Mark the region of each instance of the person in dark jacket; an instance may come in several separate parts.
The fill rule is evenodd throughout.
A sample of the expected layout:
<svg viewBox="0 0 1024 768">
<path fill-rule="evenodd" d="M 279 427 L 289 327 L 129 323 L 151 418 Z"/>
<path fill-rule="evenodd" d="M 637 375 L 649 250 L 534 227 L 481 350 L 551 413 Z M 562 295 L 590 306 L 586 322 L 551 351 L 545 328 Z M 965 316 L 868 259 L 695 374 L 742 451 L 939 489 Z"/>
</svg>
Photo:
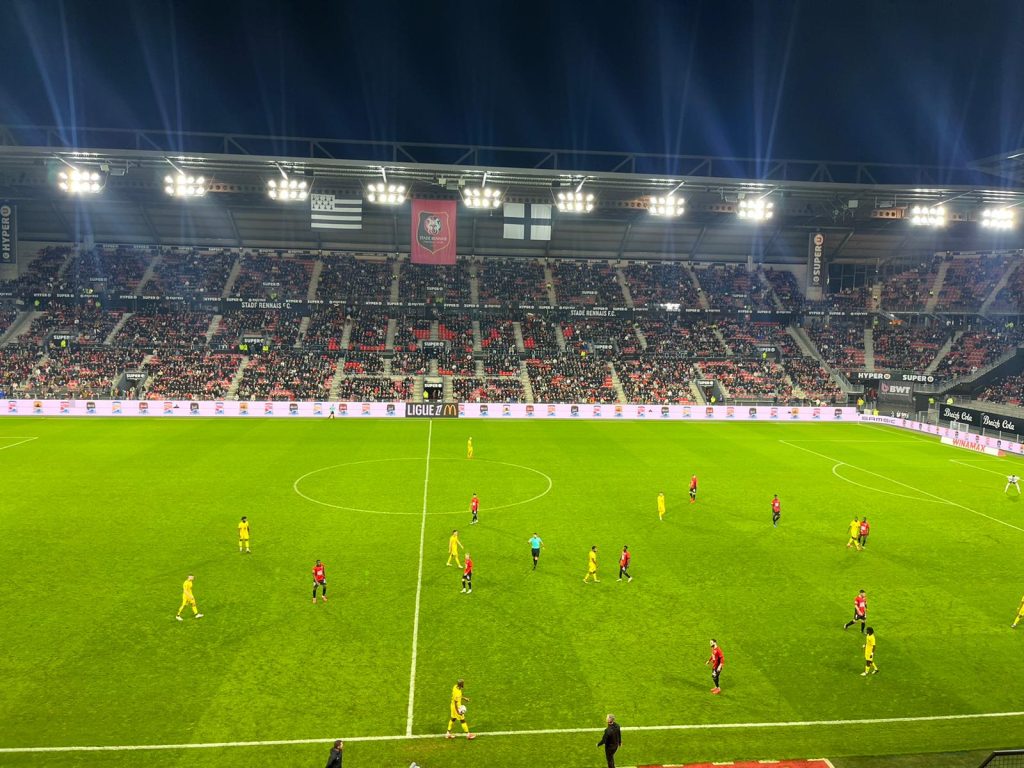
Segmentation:
<svg viewBox="0 0 1024 768">
<path fill-rule="evenodd" d="M 326 768 L 342 768 L 343 764 L 343 744 L 342 740 L 336 740 L 331 750 Z"/>
<path fill-rule="evenodd" d="M 603 733 L 602 738 L 597 746 L 604 746 L 607 763 L 608 768 L 615 768 L 614 756 L 622 741 L 620 727 L 615 721 L 614 715 L 608 714 L 606 719 L 607 721 L 607 726 Z"/>
</svg>

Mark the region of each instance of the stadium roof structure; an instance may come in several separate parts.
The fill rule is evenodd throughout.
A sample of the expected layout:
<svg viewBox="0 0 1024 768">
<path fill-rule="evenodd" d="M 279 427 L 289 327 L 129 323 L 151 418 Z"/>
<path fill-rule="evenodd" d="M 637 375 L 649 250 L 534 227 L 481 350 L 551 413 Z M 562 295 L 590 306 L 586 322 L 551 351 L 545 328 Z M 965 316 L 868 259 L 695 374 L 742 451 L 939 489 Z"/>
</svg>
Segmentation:
<svg viewBox="0 0 1024 768">
<path fill-rule="evenodd" d="M 283 204 L 268 199 L 266 182 L 286 172 L 311 179 L 313 192 L 363 197 L 365 185 L 383 180 L 406 186 L 414 198 L 460 199 L 463 186 L 485 183 L 501 190 L 506 202 L 552 203 L 559 190 L 594 193 L 597 205 L 591 214 L 556 214 L 551 241 L 505 240 L 501 209 L 460 209 L 458 227 L 459 254 L 585 258 L 682 258 L 728 261 L 797 262 L 806 259 L 808 233 L 829 232 L 826 258 L 862 261 L 946 251 L 970 251 L 1024 247 L 1021 231 L 986 231 L 977 223 L 984 208 L 1024 208 L 1023 174 L 996 181 L 992 164 L 956 169 L 928 166 L 604 152 L 525 148 L 133 130 L 0 126 L 0 198 L 18 204 L 20 240 L 44 242 L 89 242 L 317 249 L 401 253 L 409 251 L 409 204 L 393 208 L 364 203 L 361 230 L 311 230 L 308 202 Z M 104 193 L 87 198 L 69 196 L 56 189 L 56 174 L 70 164 L 103 171 Z M 178 168 L 209 180 L 209 194 L 199 199 L 173 199 L 164 192 L 164 177 Z M 903 216 L 912 206 L 945 206 L 951 221 L 944 228 L 913 227 Z M 736 217 L 739 201 L 766 198 L 774 203 L 775 218 L 757 225 Z M 686 199 L 686 214 L 675 219 L 650 216 L 649 197 L 673 193 Z"/>
</svg>

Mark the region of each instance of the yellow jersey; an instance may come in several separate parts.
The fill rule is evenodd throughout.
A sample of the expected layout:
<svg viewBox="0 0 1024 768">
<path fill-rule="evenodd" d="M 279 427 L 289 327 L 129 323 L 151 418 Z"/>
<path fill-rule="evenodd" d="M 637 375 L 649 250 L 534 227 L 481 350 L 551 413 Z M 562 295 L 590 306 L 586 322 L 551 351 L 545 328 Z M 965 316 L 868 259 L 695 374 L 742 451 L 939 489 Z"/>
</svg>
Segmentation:
<svg viewBox="0 0 1024 768">
<path fill-rule="evenodd" d="M 860 522 L 855 518 L 850 524 L 849 530 L 849 534 L 851 538 L 858 538 L 860 534 Z"/>
<path fill-rule="evenodd" d="M 244 521 L 239 523 L 238 527 L 240 539 L 250 539 L 249 529 L 249 525 L 248 521 Z"/>
<path fill-rule="evenodd" d="M 449 553 L 457 553 L 458 548 L 459 544 L 459 539 L 457 535 L 451 535 L 449 542 Z"/>
<path fill-rule="evenodd" d="M 865 660 L 872 660 L 875 651 L 876 641 L 874 634 L 866 636 L 865 653 Z"/>
<path fill-rule="evenodd" d="M 597 554 L 592 550 L 588 555 L 588 569 L 592 572 L 597 571 Z"/>
<path fill-rule="evenodd" d="M 193 582 L 190 580 L 186 580 L 183 584 L 183 599 L 191 599 L 193 596 L 192 590 L 193 586 Z"/>
<path fill-rule="evenodd" d="M 463 717 L 459 710 L 462 705 L 463 697 L 462 691 L 457 684 L 453 687 L 450 708 L 450 715 L 452 719 L 459 719 Z"/>
<path fill-rule="evenodd" d="M 664 495 L 659 495 L 657 502 L 658 511 L 661 513 L 665 513 L 666 504 Z"/>
</svg>

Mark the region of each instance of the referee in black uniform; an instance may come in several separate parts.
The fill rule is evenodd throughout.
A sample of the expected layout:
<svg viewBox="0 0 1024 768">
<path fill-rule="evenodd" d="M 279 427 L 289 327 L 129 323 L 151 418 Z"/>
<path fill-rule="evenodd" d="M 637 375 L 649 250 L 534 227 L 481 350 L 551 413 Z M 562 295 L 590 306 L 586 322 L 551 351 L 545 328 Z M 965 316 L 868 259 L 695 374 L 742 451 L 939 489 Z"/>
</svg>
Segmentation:
<svg viewBox="0 0 1024 768">
<path fill-rule="evenodd" d="M 615 721 L 614 715 L 608 714 L 606 719 L 607 725 L 601 740 L 597 746 L 604 746 L 607 763 L 608 768 L 615 768 L 615 762 L 614 757 L 617 750 L 621 744 L 621 730 L 619 725 Z"/>
<path fill-rule="evenodd" d="M 326 768 L 342 768 L 343 764 L 343 742 L 340 740 L 336 740 L 332 749 L 331 750 Z"/>
</svg>

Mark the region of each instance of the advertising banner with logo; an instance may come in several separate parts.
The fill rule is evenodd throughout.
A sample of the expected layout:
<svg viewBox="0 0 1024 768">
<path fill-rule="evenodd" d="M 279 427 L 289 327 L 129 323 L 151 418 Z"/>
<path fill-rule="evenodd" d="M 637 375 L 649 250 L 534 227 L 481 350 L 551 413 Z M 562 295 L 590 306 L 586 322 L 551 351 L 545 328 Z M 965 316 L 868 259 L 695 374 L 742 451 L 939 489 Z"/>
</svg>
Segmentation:
<svg viewBox="0 0 1024 768">
<path fill-rule="evenodd" d="M 968 447 L 968 442 L 973 450 L 977 450 L 978 446 L 991 448 L 1013 454 L 1020 455 L 1024 454 L 1024 445 L 1013 440 L 991 436 L 984 436 L 972 433 L 968 434 L 957 432 L 948 427 L 920 422 L 905 418 L 861 415 L 859 420 L 866 423 L 883 424 L 952 440 L 952 444 L 961 447 Z"/>
<path fill-rule="evenodd" d="M 821 232 L 809 234 L 808 248 L 807 287 L 811 289 L 815 289 L 820 290 L 824 284 L 824 246 L 825 238 Z"/>
<path fill-rule="evenodd" d="M 6 201 L 0 201 L 0 265 L 17 265 L 17 210 L 14 205 Z"/>
<path fill-rule="evenodd" d="M 470 418 L 499 419 L 662 420 L 696 421 L 855 422 L 858 414 L 855 408 L 830 406 L 814 407 L 725 405 L 721 406 L 613 404 L 564 404 L 341 402 L 240 401 L 134 400 L 47 400 L 11 399 L 0 402 L 0 416 L 116 416 L 152 418 L 299 418 L 325 418 L 332 412 L 339 418 Z"/>
<path fill-rule="evenodd" d="M 456 235 L 458 202 L 454 201 L 438 201 L 414 199 L 412 203 L 411 262 L 417 264 L 455 265 L 456 261 Z"/>
<path fill-rule="evenodd" d="M 935 377 L 929 374 L 905 371 L 850 371 L 849 377 L 852 382 L 868 384 L 881 381 L 915 384 L 931 384 L 935 382 Z"/>
<path fill-rule="evenodd" d="M 1024 435 L 1024 421 L 1016 417 L 980 410 L 947 405 L 941 405 L 939 413 L 940 421 L 948 423 L 956 422 L 966 424 L 981 429 L 987 429 L 1019 435 Z"/>
</svg>

